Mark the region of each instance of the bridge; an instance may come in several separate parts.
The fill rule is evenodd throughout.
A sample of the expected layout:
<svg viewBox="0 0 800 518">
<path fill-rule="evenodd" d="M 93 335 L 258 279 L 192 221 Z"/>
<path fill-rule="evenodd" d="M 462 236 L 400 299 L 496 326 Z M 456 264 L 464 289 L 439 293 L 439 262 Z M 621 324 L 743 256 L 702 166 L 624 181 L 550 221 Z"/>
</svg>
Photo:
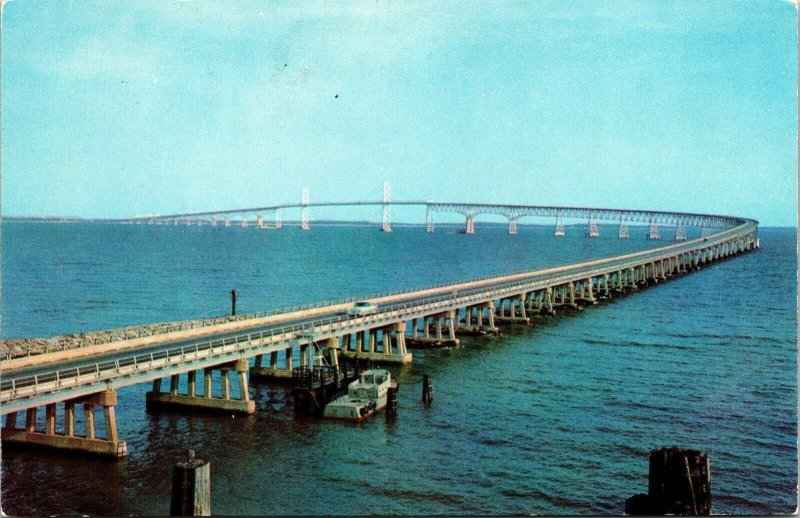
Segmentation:
<svg viewBox="0 0 800 518">
<path fill-rule="evenodd" d="M 619 224 L 618 238 L 630 238 L 629 223 L 644 223 L 649 225 L 647 237 L 651 239 L 660 239 L 659 225 L 670 225 L 675 227 L 675 240 L 686 240 L 686 227 L 693 226 L 701 227 L 704 235 L 714 230 L 735 224 L 735 218 L 724 216 L 693 213 L 597 208 L 475 203 L 462 202 L 406 201 L 391 201 L 391 184 L 384 181 L 383 200 L 365 201 L 335 201 L 311 202 L 308 188 L 303 189 L 300 203 L 290 203 L 267 206 L 211 211 L 142 216 L 120 219 L 102 219 L 94 221 L 129 224 L 208 226 L 271 228 L 279 229 L 283 227 L 283 213 L 290 210 L 300 210 L 299 224 L 303 230 L 309 230 L 311 226 L 309 213 L 311 208 L 375 206 L 382 209 L 381 229 L 388 232 L 392 230 L 391 217 L 391 207 L 424 207 L 427 232 L 432 233 L 435 229 L 435 213 L 460 213 L 465 219 L 464 231 L 468 234 L 475 233 L 474 218 L 481 215 L 498 215 L 508 220 L 508 234 L 516 234 L 519 220 L 528 217 L 555 218 L 555 236 L 565 236 L 563 220 L 570 218 L 587 221 L 586 237 L 599 237 L 598 220 L 611 221 Z"/>
<path fill-rule="evenodd" d="M 6 416 L 1 435 L 6 444 L 31 444 L 118 457 L 126 455 L 126 442 L 117 436 L 115 409 L 118 388 L 143 383 L 153 383 L 145 399 L 148 406 L 195 408 L 249 414 L 256 411 L 249 394 L 249 382 L 258 378 L 290 378 L 297 350 L 300 368 L 326 363 L 336 368 L 341 358 L 400 364 L 413 361 L 409 346 L 459 345 L 459 335 L 493 334 L 500 325 L 530 325 L 532 315 L 553 315 L 561 308 L 574 308 L 694 272 L 712 263 L 759 248 L 758 221 L 737 217 L 670 212 L 611 209 L 424 202 L 392 202 L 386 199 L 379 202 L 332 203 L 323 205 L 385 205 L 396 204 L 425 206 L 428 231 L 433 231 L 433 212 L 455 212 L 465 216 L 465 233 L 474 232 L 473 217 L 482 214 L 499 214 L 509 218 L 510 225 L 525 216 L 556 217 L 556 235 L 563 235 L 563 218 L 586 218 L 588 238 L 599 235 L 598 220 L 620 223 L 619 237 L 628 237 L 627 222 L 648 223 L 648 238 L 658 239 L 658 224 L 676 225 L 676 242 L 655 249 L 551 268 L 468 280 L 418 289 L 327 302 L 224 319 L 212 319 L 199 324 L 166 326 L 103 341 L 90 334 L 75 348 L 22 357 L 8 357 L 0 363 L 0 415 Z M 114 223 L 146 223 L 211 220 L 230 214 L 262 214 L 271 210 L 312 207 L 305 192 L 304 203 L 228 211 L 129 218 Z M 368 300 L 378 307 L 373 315 L 353 315 L 347 311 L 356 300 Z M 687 240 L 685 225 L 717 230 Z M 106 434 L 99 438 L 95 425 L 95 413 L 102 407 Z M 83 406 L 82 432 L 76 425 L 75 405 Z M 45 408 L 44 428 L 37 426 L 37 411 Z M 169 379 L 169 389 L 162 390 L 163 379 Z"/>
</svg>

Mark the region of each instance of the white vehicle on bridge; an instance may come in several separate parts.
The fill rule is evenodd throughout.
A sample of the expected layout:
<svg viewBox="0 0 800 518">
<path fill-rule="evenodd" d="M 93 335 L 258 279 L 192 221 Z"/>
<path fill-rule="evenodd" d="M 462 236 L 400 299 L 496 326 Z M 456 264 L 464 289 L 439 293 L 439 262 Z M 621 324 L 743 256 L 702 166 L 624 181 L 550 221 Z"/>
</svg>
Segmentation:
<svg viewBox="0 0 800 518">
<path fill-rule="evenodd" d="M 352 307 L 347 310 L 347 314 L 352 315 L 364 316 L 369 315 L 376 314 L 378 311 L 378 307 L 374 304 L 368 301 L 360 301 L 355 303 Z"/>
</svg>

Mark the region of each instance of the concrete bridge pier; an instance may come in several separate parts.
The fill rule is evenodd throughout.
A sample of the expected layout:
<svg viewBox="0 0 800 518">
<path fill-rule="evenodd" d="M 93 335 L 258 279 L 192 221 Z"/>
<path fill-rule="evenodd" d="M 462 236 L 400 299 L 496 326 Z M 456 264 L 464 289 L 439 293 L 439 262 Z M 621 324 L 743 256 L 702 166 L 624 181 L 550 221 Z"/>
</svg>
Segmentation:
<svg viewBox="0 0 800 518">
<path fill-rule="evenodd" d="M 677 271 L 679 274 L 683 274 L 687 273 L 687 255 L 685 254 L 681 254 L 681 255 L 677 257 Z"/>
<path fill-rule="evenodd" d="M 411 320 L 411 337 L 412 339 L 416 339 L 418 335 L 419 330 L 418 329 L 418 320 L 419 319 L 415 318 Z"/>
<path fill-rule="evenodd" d="M 625 271 L 619 270 L 613 275 L 612 280 L 613 278 L 612 284 L 613 288 L 616 293 L 623 293 L 625 290 Z"/>
<path fill-rule="evenodd" d="M 146 405 L 148 409 L 155 408 L 192 408 L 213 411 L 251 414 L 255 412 L 255 402 L 249 399 L 248 375 L 249 365 L 247 360 L 243 358 L 233 362 L 203 369 L 203 393 L 198 395 L 195 382 L 196 375 L 187 379 L 187 394 L 179 394 L 179 375 L 170 376 L 170 393 L 161 393 L 161 378 L 153 380 L 153 390 L 146 393 Z M 232 399 L 230 389 L 230 376 L 233 371 L 237 375 L 239 399 Z M 220 370 L 220 397 L 213 397 L 213 380 L 212 375 L 214 370 Z"/>
<path fill-rule="evenodd" d="M 581 282 L 580 295 L 580 300 L 583 304 L 588 305 L 593 305 L 597 303 L 597 301 L 594 295 L 594 289 L 593 291 L 594 282 L 592 278 L 588 278 Z"/>
<path fill-rule="evenodd" d="M 467 217 L 466 215 L 465 229 L 465 233 L 468 234 L 473 234 L 475 233 L 473 217 L 472 215 L 468 215 Z"/>
<path fill-rule="evenodd" d="M 608 273 L 606 273 L 603 277 L 603 298 L 609 298 L 610 296 L 610 287 L 609 285 L 610 277 Z M 599 290 L 599 283 L 598 285 L 598 292 Z"/>
<path fill-rule="evenodd" d="M 656 273 L 656 263 L 648 263 L 644 265 L 644 277 L 645 285 L 649 285 L 649 282 L 653 282 L 654 284 L 658 284 L 658 279 Z"/>
<path fill-rule="evenodd" d="M 529 296 L 528 314 L 533 315 L 542 315 L 543 306 L 544 290 L 538 290 L 540 291 L 532 292 Z"/>
<path fill-rule="evenodd" d="M 286 382 L 291 381 L 292 377 L 293 363 L 293 348 L 289 347 L 284 350 L 284 366 L 280 368 L 279 363 L 280 350 L 269 353 L 269 366 L 265 366 L 263 362 L 265 355 L 256 355 L 254 365 L 250 370 L 250 379 L 254 382 Z M 308 344 L 303 344 L 300 349 L 301 365 L 305 366 L 307 362 L 307 352 Z"/>
<path fill-rule="evenodd" d="M 378 363 L 405 364 L 412 363 L 413 355 L 407 351 L 407 343 L 405 335 L 406 329 L 406 322 L 402 321 L 385 327 L 358 332 L 356 336 L 356 346 L 354 350 L 343 348 L 339 349 L 341 357 L 356 359 L 366 359 Z M 362 349 L 366 345 L 368 350 Z"/>
<path fill-rule="evenodd" d="M 424 325 L 424 336 L 420 337 L 416 336 L 409 339 L 409 345 L 416 347 L 431 347 L 458 346 L 461 342 L 456 336 L 456 311 L 452 310 L 446 312 L 428 316 L 423 319 Z M 432 331 L 435 336 L 430 336 Z"/>
<path fill-rule="evenodd" d="M 488 334 L 486 330 L 482 328 L 482 314 L 483 308 L 475 305 L 464 307 L 464 318 L 460 319 L 460 310 L 456 310 L 456 335 L 480 336 Z"/>
<path fill-rule="evenodd" d="M 562 293 L 562 305 L 565 305 L 573 309 L 578 309 L 578 305 L 576 302 L 576 287 L 574 281 L 566 284 Z"/>
<path fill-rule="evenodd" d="M 560 307 L 566 304 L 566 287 L 563 285 L 554 287 L 553 296 L 553 306 Z"/>
<path fill-rule="evenodd" d="M 459 323 L 463 322 L 465 326 L 463 327 L 467 330 L 471 330 L 472 326 L 472 319 L 473 307 L 468 305 L 465 309 L 465 316 L 463 320 L 459 319 Z"/>
<path fill-rule="evenodd" d="M 636 282 L 638 286 L 644 287 L 648 286 L 647 273 L 647 268 L 645 264 L 643 264 L 634 268 L 635 273 L 636 277 Z"/>
<path fill-rule="evenodd" d="M 475 325 L 471 329 L 476 329 L 485 334 L 497 334 L 498 330 L 495 325 L 495 305 L 493 301 L 489 301 L 471 307 L 470 310 L 475 312 Z"/>
<path fill-rule="evenodd" d="M 626 276 L 627 280 L 626 287 L 630 290 L 638 290 L 638 269 L 633 267 L 632 267 L 627 270 L 627 274 Z"/>
<path fill-rule="evenodd" d="M 529 324 L 530 320 L 525 313 L 525 293 L 510 298 L 500 299 L 496 309 L 495 321 L 497 324 L 504 325 Z"/>
<path fill-rule="evenodd" d="M 533 316 L 537 312 L 536 304 L 535 300 L 538 300 L 539 294 L 538 290 L 531 292 L 527 292 L 524 297 L 524 305 L 526 316 L 529 315 Z"/>
<path fill-rule="evenodd" d="M 540 313 L 544 315 L 551 316 L 555 316 L 556 312 L 554 308 L 554 304 L 553 291 L 552 287 L 547 287 L 544 291 L 541 301 L 540 308 Z"/>
<path fill-rule="evenodd" d="M 494 315 L 495 313 L 495 306 L 494 301 L 490 300 L 483 305 L 483 309 L 479 313 L 479 317 L 480 319 L 485 311 L 488 319 L 488 327 L 483 327 L 483 321 L 479 322 L 479 326 L 484 329 L 488 332 L 497 333 L 497 329 Z"/>
<path fill-rule="evenodd" d="M 118 458 L 128 455 L 126 441 L 119 440 L 116 423 L 115 410 L 117 399 L 116 392 L 111 389 L 87 397 L 64 402 L 64 424 L 62 433 L 57 432 L 56 425 L 57 412 L 55 403 L 45 406 L 45 422 L 43 430 L 36 430 L 37 407 L 26 409 L 25 428 L 17 428 L 17 412 L 9 413 L 0 436 L 4 446 L 13 445 L 24 445 L 80 452 Z M 82 404 L 84 409 L 84 436 L 77 435 L 75 428 L 75 404 Z M 103 408 L 105 431 L 105 437 L 97 437 L 95 422 L 95 410 L 98 406 Z"/>
</svg>

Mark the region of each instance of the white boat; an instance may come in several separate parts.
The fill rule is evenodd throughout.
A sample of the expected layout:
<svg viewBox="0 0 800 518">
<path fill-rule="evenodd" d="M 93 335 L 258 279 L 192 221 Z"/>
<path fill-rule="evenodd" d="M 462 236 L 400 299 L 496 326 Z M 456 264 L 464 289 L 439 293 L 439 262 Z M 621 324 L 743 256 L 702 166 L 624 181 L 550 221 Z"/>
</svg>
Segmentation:
<svg viewBox="0 0 800 518">
<path fill-rule="evenodd" d="M 330 402 L 325 406 L 323 415 L 327 417 L 357 421 L 361 421 L 370 417 L 377 412 L 385 408 L 387 404 L 389 389 L 397 387 L 397 383 L 391 379 L 390 371 L 383 369 L 370 369 L 362 372 L 358 379 L 349 384 L 347 394 L 340 397 Z"/>
</svg>

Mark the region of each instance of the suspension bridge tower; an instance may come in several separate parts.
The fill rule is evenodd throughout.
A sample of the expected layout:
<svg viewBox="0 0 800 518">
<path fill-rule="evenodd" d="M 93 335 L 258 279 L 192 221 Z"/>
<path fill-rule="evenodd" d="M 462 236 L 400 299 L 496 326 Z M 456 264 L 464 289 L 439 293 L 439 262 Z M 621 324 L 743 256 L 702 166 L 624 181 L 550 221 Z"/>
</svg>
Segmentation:
<svg viewBox="0 0 800 518">
<path fill-rule="evenodd" d="M 389 204 L 391 200 L 391 185 L 389 181 L 385 181 L 383 185 L 383 212 L 382 225 L 381 230 L 384 232 L 390 232 L 392 231 L 390 218 L 391 214 L 391 208 Z"/>
<path fill-rule="evenodd" d="M 306 231 L 310 229 L 309 222 L 309 215 L 308 211 L 309 199 L 309 188 L 305 186 L 302 190 L 302 197 L 301 220 L 301 226 L 302 230 Z"/>
</svg>

